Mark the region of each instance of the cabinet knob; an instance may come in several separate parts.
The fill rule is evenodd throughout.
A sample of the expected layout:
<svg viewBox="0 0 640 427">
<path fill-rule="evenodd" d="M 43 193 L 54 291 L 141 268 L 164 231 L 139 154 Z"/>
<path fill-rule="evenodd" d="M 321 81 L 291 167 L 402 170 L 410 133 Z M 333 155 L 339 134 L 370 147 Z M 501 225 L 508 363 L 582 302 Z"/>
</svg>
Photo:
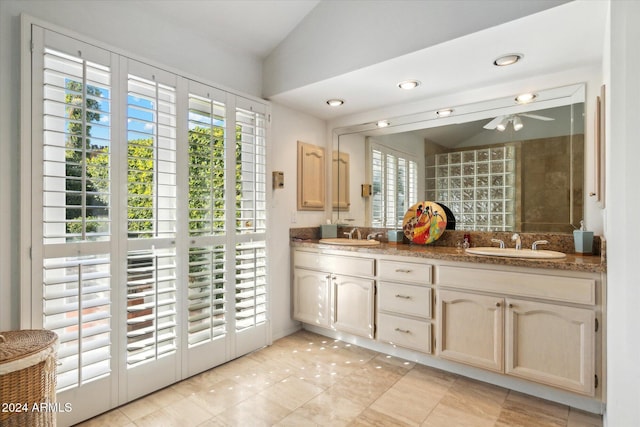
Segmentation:
<svg viewBox="0 0 640 427">
<path fill-rule="evenodd" d="M 510 303 L 509 305 L 508 303 L 508 308 L 514 308 L 514 305 Z"/>
<path fill-rule="evenodd" d="M 498 307 L 502 306 L 501 305 L 501 303 L 500 302 L 496 302 L 495 306 Z"/>
</svg>

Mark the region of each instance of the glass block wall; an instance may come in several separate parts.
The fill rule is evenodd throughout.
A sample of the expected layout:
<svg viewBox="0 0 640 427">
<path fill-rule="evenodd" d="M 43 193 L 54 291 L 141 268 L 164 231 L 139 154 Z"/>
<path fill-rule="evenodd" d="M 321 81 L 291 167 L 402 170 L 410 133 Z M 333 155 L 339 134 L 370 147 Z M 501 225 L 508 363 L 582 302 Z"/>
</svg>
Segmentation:
<svg viewBox="0 0 640 427">
<path fill-rule="evenodd" d="M 444 153 L 426 156 L 426 174 L 425 199 L 442 203 L 449 207 L 456 217 L 456 229 L 486 231 L 510 231 L 514 229 L 515 213 L 515 187 L 516 182 L 515 167 L 516 148 L 512 146 Z"/>
</svg>

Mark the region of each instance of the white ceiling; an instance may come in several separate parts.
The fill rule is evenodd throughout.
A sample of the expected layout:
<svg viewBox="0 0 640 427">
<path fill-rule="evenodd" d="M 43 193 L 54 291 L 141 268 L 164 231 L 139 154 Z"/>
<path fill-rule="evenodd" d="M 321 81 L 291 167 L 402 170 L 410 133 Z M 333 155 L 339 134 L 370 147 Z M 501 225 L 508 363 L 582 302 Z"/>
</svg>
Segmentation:
<svg viewBox="0 0 640 427">
<path fill-rule="evenodd" d="M 528 16 L 432 45 L 423 42 L 424 48 L 312 81 L 295 84 L 269 95 L 268 99 L 319 118 L 327 120 L 388 106 L 402 104 L 525 78 L 529 76 L 600 64 L 604 39 L 606 2 L 599 0 L 576 0 L 557 6 L 558 0 L 520 0 L 521 15 L 530 14 L 532 1 L 551 8 Z M 239 50 L 269 61 L 279 54 L 278 46 L 293 45 L 297 50 L 284 52 L 289 65 L 313 40 L 323 42 L 319 26 L 326 32 L 332 29 L 329 10 L 336 11 L 342 5 L 352 8 L 373 6 L 375 2 L 355 0 L 322 0 L 322 14 L 318 8 L 321 0 L 185 0 L 181 1 L 154 1 L 154 12 L 195 34 L 216 44 Z M 493 66 L 492 62 L 498 55 L 513 52 L 524 53 L 524 60 L 514 66 L 501 68 Z M 409 25 L 419 25 L 419 20 L 408 20 L 404 35 L 389 32 L 385 37 L 398 38 L 398 44 L 413 33 L 419 35 L 425 32 Z M 409 78 L 420 80 L 423 84 L 413 92 L 397 89 L 396 83 Z M 495 17 L 486 12 L 475 18 L 463 17 L 482 29 L 482 21 L 495 23 Z M 422 7 L 447 7 L 446 2 L 434 0 L 414 0 Z M 329 108 L 324 101 L 335 96 L 347 102 L 340 108 Z M 193 13 L 208 17 L 212 25 L 193 25 Z M 342 58 L 331 58 L 331 50 L 323 52 L 318 64 L 336 62 Z M 483 0 L 466 5 L 485 4 L 492 7 L 501 6 L 494 0 Z M 364 46 L 371 41 L 366 34 L 360 34 L 356 42 Z M 453 21 L 439 23 L 445 30 L 460 23 Z M 318 25 L 318 16 L 327 21 Z M 310 16 L 316 19 L 312 26 Z M 516 15 L 519 9 L 513 5 Z"/>
<path fill-rule="evenodd" d="M 606 3 L 598 0 L 590 1 L 575 1 L 440 44 L 334 77 L 270 96 L 270 100 L 327 120 L 364 111 L 426 99 L 527 78 L 531 76 L 549 74 L 563 70 L 599 65 L 602 61 L 605 29 Z M 495 67 L 492 62 L 500 55 L 513 52 L 524 53 L 524 60 L 510 67 Z M 421 86 L 411 92 L 397 89 L 396 83 L 409 78 L 416 79 L 422 82 Z M 326 98 L 342 97 L 346 102 L 342 107 L 331 109 L 325 105 Z"/>
<path fill-rule="evenodd" d="M 155 0 L 151 9 L 148 2 L 143 3 L 144 9 L 147 13 L 156 14 L 184 29 L 222 46 L 242 51 L 263 58 L 273 51 L 321 0 L 201 0 L 159 1 Z M 194 20 L 194 16 L 204 17 L 204 22 L 209 21 L 209 25 L 203 25 L 203 20 Z"/>
</svg>

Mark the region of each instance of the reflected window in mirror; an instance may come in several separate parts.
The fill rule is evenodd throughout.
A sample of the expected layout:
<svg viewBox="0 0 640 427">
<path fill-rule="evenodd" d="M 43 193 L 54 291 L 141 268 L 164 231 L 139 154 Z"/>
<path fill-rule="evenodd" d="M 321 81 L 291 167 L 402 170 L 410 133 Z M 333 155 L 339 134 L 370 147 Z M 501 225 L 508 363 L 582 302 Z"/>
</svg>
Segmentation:
<svg viewBox="0 0 640 427">
<path fill-rule="evenodd" d="M 369 145 L 371 164 L 372 195 L 370 199 L 371 223 L 373 227 L 390 228 L 401 228 L 404 215 L 408 208 L 418 202 L 418 168 L 419 158 L 370 141 Z"/>
</svg>

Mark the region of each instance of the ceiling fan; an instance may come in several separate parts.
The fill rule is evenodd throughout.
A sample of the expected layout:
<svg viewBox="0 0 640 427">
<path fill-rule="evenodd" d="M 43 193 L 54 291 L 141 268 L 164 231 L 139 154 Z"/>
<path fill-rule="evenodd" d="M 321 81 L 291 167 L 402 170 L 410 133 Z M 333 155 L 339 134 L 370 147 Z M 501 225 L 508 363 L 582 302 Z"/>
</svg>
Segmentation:
<svg viewBox="0 0 640 427">
<path fill-rule="evenodd" d="M 515 131 L 518 131 L 523 128 L 523 123 L 520 116 L 539 120 L 548 121 L 554 120 L 554 118 L 532 114 L 526 113 L 521 113 L 517 114 L 504 115 L 498 116 L 482 127 L 489 130 L 495 129 L 502 132 L 502 131 L 506 130 L 508 124 L 511 122 Z"/>
</svg>

